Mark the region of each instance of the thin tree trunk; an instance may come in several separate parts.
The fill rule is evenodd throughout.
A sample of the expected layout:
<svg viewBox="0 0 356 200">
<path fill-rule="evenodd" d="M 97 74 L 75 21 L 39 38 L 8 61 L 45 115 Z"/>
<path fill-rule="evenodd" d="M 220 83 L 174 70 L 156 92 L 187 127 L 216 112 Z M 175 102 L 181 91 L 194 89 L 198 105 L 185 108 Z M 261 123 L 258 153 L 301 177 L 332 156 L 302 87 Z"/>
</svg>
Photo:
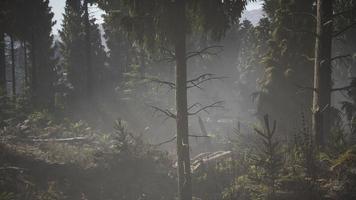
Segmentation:
<svg viewBox="0 0 356 200">
<path fill-rule="evenodd" d="M 5 46 L 4 33 L 0 31 L 0 95 L 6 95 L 7 91 L 6 73 L 6 67 L 5 50 Z"/>
<path fill-rule="evenodd" d="M 87 95 L 89 99 L 91 99 L 93 92 L 93 80 L 92 76 L 93 71 L 92 69 L 91 50 L 91 43 L 90 28 L 90 24 L 88 8 L 88 1 L 86 0 L 84 0 L 84 9 L 85 31 L 86 55 L 87 73 Z"/>
<path fill-rule="evenodd" d="M 23 43 L 24 59 L 23 57 L 24 61 L 24 66 L 25 76 L 24 80 L 25 78 L 24 82 L 25 80 L 25 87 L 29 86 L 28 85 L 28 71 L 27 56 L 27 50 L 26 43 L 24 40 Z"/>
<path fill-rule="evenodd" d="M 15 100 L 16 94 L 16 76 L 15 72 L 16 74 L 15 67 L 16 67 L 15 64 L 15 57 L 14 44 L 14 40 L 13 36 L 10 36 L 11 53 L 11 66 L 12 82 L 12 95 Z"/>
<path fill-rule="evenodd" d="M 204 136 L 207 138 L 204 138 L 204 144 L 203 142 L 204 147 L 203 147 L 205 152 L 208 152 L 211 148 L 212 145 L 211 144 L 210 137 L 209 139 L 208 134 L 203 121 L 199 115 L 198 120 L 201 131 L 203 137 Z"/>
<path fill-rule="evenodd" d="M 177 132 L 177 141 L 178 171 L 178 184 L 179 200 L 192 200 L 191 176 L 190 159 L 189 144 L 188 123 L 187 100 L 187 89 L 186 85 L 187 79 L 186 47 L 186 28 L 185 5 L 185 0 L 176 0 L 177 11 L 176 15 L 177 19 L 175 26 L 177 27 L 175 42 L 176 64 L 176 106 L 177 114 L 176 118 Z"/>
<path fill-rule="evenodd" d="M 325 144 L 325 143 L 330 131 L 330 123 L 331 89 L 331 82 L 332 84 L 331 75 L 331 61 L 332 39 L 332 33 L 333 23 L 332 19 L 333 9 L 333 0 L 317 0 L 317 35 L 315 47 L 314 81 L 313 106 L 313 119 L 312 126 L 317 146 L 322 148 Z"/>
<path fill-rule="evenodd" d="M 32 33 L 31 44 L 31 78 L 30 76 L 31 84 L 31 94 L 33 103 L 35 103 L 36 105 L 37 99 L 37 74 L 36 51 L 35 53 L 36 49 L 34 36 Z"/>
</svg>

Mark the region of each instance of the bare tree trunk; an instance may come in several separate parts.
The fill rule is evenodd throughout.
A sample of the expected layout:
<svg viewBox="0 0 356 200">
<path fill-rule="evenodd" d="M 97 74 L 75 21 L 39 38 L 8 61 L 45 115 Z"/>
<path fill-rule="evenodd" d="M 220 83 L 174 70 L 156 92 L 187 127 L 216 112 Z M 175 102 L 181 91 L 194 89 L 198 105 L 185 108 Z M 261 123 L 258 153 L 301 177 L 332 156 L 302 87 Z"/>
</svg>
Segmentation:
<svg viewBox="0 0 356 200">
<path fill-rule="evenodd" d="M 36 51 L 35 53 L 36 49 L 34 35 L 32 32 L 31 39 L 31 74 L 30 78 L 31 82 L 31 91 L 32 101 L 35 105 L 37 102 L 37 82 L 37 72 Z"/>
<path fill-rule="evenodd" d="M 176 11 L 176 16 L 177 20 L 175 25 L 177 29 L 174 43 L 175 47 L 176 61 L 176 106 L 177 114 L 176 118 L 177 132 L 177 141 L 178 171 L 178 184 L 179 200 L 192 200 L 191 176 L 190 159 L 189 145 L 188 122 L 187 99 L 187 74 L 186 51 L 186 28 L 185 5 L 185 0 L 177 0 L 176 3 L 177 10 Z"/>
<path fill-rule="evenodd" d="M 206 152 L 210 151 L 211 147 L 212 147 L 210 139 L 208 136 L 208 134 L 205 127 L 204 123 L 200 116 L 198 118 L 199 125 L 201 130 L 202 136 L 203 136 L 207 137 L 205 139 L 204 137 L 203 150 Z"/>
<path fill-rule="evenodd" d="M 330 131 L 330 123 L 331 89 L 331 71 L 331 61 L 332 39 L 332 35 L 333 23 L 332 19 L 333 11 L 333 0 L 317 0 L 317 35 L 315 47 L 314 83 L 313 104 L 313 113 L 312 124 L 313 132 L 315 135 L 316 144 L 322 148 L 325 144 L 325 143 Z"/>
<path fill-rule="evenodd" d="M 5 50 L 5 43 L 4 36 L 5 36 L 3 32 L 1 30 L 0 32 L 0 95 L 6 95 L 7 91 L 6 73 L 6 67 Z"/>
<path fill-rule="evenodd" d="M 16 77 L 15 66 L 16 68 L 15 63 L 15 57 L 14 44 L 14 40 L 13 36 L 10 36 L 11 53 L 11 67 L 12 83 L 12 95 L 15 100 L 16 94 Z"/>
<path fill-rule="evenodd" d="M 89 99 L 91 99 L 93 92 L 93 73 L 91 55 L 91 45 L 90 26 L 90 22 L 88 8 L 88 0 L 84 0 L 84 8 L 85 32 L 85 36 L 86 54 L 87 74 L 87 95 Z"/>
<path fill-rule="evenodd" d="M 24 82 L 25 80 L 25 87 L 29 86 L 28 85 L 28 71 L 27 56 L 27 50 L 26 43 L 27 42 L 23 41 L 23 46 L 24 56 L 23 60 L 24 58 L 24 67 L 25 75 L 24 80 L 25 78 Z"/>
</svg>

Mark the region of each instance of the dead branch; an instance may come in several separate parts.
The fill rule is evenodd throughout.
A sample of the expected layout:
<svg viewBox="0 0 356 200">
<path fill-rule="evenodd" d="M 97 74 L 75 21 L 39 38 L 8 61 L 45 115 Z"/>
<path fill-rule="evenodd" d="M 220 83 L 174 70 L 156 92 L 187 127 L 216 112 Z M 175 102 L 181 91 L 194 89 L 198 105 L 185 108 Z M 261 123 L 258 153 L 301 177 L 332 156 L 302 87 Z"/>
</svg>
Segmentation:
<svg viewBox="0 0 356 200">
<path fill-rule="evenodd" d="M 205 82 L 212 80 L 219 80 L 224 79 L 229 77 L 223 76 L 219 76 L 221 77 L 215 76 L 216 75 L 210 73 L 206 73 L 206 74 L 199 75 L 199 76 L 193 79 L 187 81 L 187 89 L 193 88 L 194 87 L 198 87 L 196 88 L 202 89 L 200 85 L 204 83 Z"/>
<path fill-rule="evenodd" d="M 352 55 L 348 54 L 346 55 L 342 55 L 336 56 L 332 58 L 331 57 L 331 61 L 338 60 L 338 59 L 342 59 L 352 57 Z"/>
<path fill-rule="evenodd" d="M 189 137 L 200 138 L 210 138 L 210 136 L 206 135 L 188 135 Z"/>
<path fill-rule="evenodd" d="M 168 117 L 175 119 L 176 119 L 176 115 L 167 109 L 162 109 L 158 107 L 150 105 L 152 106 L 149 107 L 152 107 L 155 111 L 156 112 L 158 111 L 164 114 Z"/>
<path fill-rule="evenodd" d="M 195 78 L 187 81 L 189 83 L 190 82 L 194 82 L 198 81 L 202 79 L 206 79 L 204 78 L 209 77 L 216 75 L 215 74 L 209 73 L 204 73 L 206 74 L 202 74 Z"/>
<path fill-rule="evenodd" d="M 197 103 L 192 104 L 192 105 L 187 108 L 188 111 L 195 107 L 200 106 L 202 106 L 202 104 L 201 104 L 197 102 Z"/>
<path fill-rule="evenodd" d="M 332 92 L 339 91 L 349 90 L 353 88 L 356 88 L 356 85 L 351 85 L 347 86 L 336 88 L 331 89 Z"/>
<path fill-rule="evenodd" d="M 214 56 L 219 54 L 222 50 L 223 46 L 215 45 L 213 46 L 206 47 L 198 51 L 188 52 L 186 58 L 187 60 L 193 57 L 198 56 L 202 57 L 204 55 L 214 55 Z M 221 49 L 220 51 L 216 52 L 211 52 L 208 50 L 215 49 L 213 48 L 217 48 Z"/>
<path fill-rule="evenodd" d="M 155 78 L 143 77 L 143 79 L 146 79 L 152 82 L 156 83 L 160 85 L 166 85 L 172 89 L 175 89 L 176 87 L 175 83 L 167 81 L 165 81 Z"/>
<path fill-rule="evenodd" d="M 161 145 L 169 143 L 174 141 L 177 137 L 178 136 L 174 136 L 174 137 L 170 139 L 157 144 L 152 145 L 155 146 L 161 146 Z"/>
<path fill-rule="evenodd" d="M 336 37 L 342 34 L 348 30 L 349 29 L 353 27 L 354 26 L 356 26 L 356 21 L 354 22 L 353 22 L 339 31 L 333 34 L 333 37 Z"/>
<path fill-rule="evenodd" d="M 222 108 L 224 107 L 220 104 L 224 103 L 224 101 L 218 101 L 216 102 L 206 106 L 201 107 L 201 108 L 194 112 L 190 113 L 188 111 L 188 115 L 195 115 L 201 112 L 202 111 L 206 111 L 204 112 L 210 113 L 206 110 L 213 108 Z"/>
</svg>

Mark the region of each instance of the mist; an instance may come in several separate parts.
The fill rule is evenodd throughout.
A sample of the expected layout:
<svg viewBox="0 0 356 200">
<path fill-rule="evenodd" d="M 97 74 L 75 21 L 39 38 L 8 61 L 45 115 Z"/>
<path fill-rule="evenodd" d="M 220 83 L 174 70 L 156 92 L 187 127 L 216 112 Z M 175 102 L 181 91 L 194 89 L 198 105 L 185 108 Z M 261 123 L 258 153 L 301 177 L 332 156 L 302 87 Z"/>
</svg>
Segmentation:
<svg viewBox="0 0 356 200">
<path fill-rule="evenodd" d="M 0 8 L 0 200 L 64 199 L 107 200 L 115 199 L 130 200 L 214 200 L 355 199 L 356 168 L 356 98 L 355 59 L 356 53 L 355 26 L 356 2 L 340 0 L 291 1 L 269 0 L 262 1 L 234 0 L 154 0 L 150 1 L 136 0 L 32 0 L 1 0 Z"/>
</svg>

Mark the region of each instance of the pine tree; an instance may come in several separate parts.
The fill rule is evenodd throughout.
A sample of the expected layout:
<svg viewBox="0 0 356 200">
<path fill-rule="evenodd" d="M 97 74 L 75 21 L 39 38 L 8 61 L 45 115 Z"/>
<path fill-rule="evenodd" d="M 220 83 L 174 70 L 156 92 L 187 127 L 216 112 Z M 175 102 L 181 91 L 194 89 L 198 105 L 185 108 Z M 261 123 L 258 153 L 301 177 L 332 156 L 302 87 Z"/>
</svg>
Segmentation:
<svg viewBox="0 0 356 200">
<path fill-rule="evenodd" d="M 83 51 L 84 47 L 83 29 L 82 22 L 82 13 L 81 4 L 79 0 L 66 0 L 65 12 L 63 16 L 62 28 L 59 32 L 60 37 L 61 41 L 60 47 L 63 58 L 62 65 L 67 74 L 68 80 L 72 87 L 72 90 L 70 96 L 75 103 L 84 95 L 86 78 L 82 73 L 86 71 L 85 66 L 85 56 Z"/>
<path fill-rule="evenodd" d="M 301 106 L 306 107 L 311 107 L 312 91 L 303 88 L 311 87 L 312 83 L 312 63 L 308 58 L 313 57 L 312 55 L 314 36 L 312 32 L 314 20 L 313 15 L 313 1 L 292 1 L 266 0 L 263 7 L 271 24 L 270 39 L 268 43 L 269 49 L 262 60 L 265 67 L 264 75 L 260 84 L 260 89 L 257 109 L 258 115 L 262 121 L 263 115 L 268 114 L 274 119 L 280 122 L 280 128 L 278 132 L 286 134 L 290 128 L 294 127 L 295 122 L 299 120 L 298 110 Z"/>
<path fill-rule="evenodd" d="M 178 189 L 179 199 L 184 200 L 192 200 L 191 186 L 189 144 L 187 97 L 187 57 L 186 42 L 187 33 L 198 30 L 203 30 L 204 33 L 209 34 L 214 38 L 217 39 L 223 36 L 227 28 L 239 18 L 244 7 L 246 1 L 221 1 L 215 0 L 187 1 L 183 0 L 171 1 L 158 1 L 123 1 L 130 9 L 129 15 L 123 20 L 132 36 L 139 41 L 152 49 L 160 46 L 163 44 L 169 48 L 173 49 L 174 59 L 176 62 L 176 79 L 175 83 L 176 97 L 176 109 L 177 113 L 172 115 L 176 121 L 177 138 L 178 172 Z M 106 5 L 116 3 L 113 1 L 107 1 Z"/>
<path fill-rule="evenodd" d="M 30 50 L 30 56 L 32 61 L 31 70 L 31 90 L 34 103 L 38 107 L 44 107 L 50 109 L 54 109 L 54 93 L 55 71 L 55 67 L 56 61 L 54 58 L 53 43 L 52 26 L 56 23 L 52 21 L 53 15 L 49 6 L 49 1 L 36 0 L 30 4 L 28 9 L 32 17 L 30 27 L 29 26 L 30 36 L 29 43 L 31 47 Z"/>
<path fill-rule="evenodd" d="M 60 49 L 63 56 L 62 66 L 67 73 L 68 80 L 72 87 L 70 96 L 72 99 L 76 108 L 82 100 L 90 100 L 94 93 L 100 91 L 100 85 L 104 79 L 106 57 L 106 53 L 102 42 L 99 27 L 95 22 L 95 19 L 89 19 L 87 11 L 87 6 L 90 2 L 85 1 L 83 5 L 79 0 L 74 1 L 68 0 L 66 3 L 64 18 L 62 24 L 62 28 L 59 32 L 61 39 Z"/>
</svg>

